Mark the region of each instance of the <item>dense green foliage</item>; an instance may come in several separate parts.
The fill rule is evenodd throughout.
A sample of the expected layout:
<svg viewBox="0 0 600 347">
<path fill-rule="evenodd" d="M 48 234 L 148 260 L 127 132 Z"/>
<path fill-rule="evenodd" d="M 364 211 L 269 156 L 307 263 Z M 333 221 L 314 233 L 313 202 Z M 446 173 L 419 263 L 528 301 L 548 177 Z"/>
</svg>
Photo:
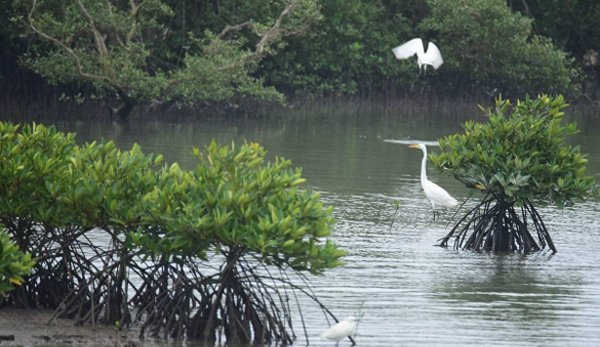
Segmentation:
<svg viewBox="0 0 600 347">
<path fill-rule="evenodd" d="M 51 0 L 15 0 L 13 20 L 30 43 L 32 48 L 24 55 L 23 63 L 52 83 L 76 82 L 93 86 L 93 90 L 100 96 L 115 94 L 125 103 L 125 116 L 135 102 L 177 102 L 192 104 L 203 102 L 222 101 L 244 96 L 273 101 L 281 101 L 283 96 L 251 75 L 257 63 L 281 37 L 291 31 L 301 31 L 305 23 L 317 14 L 313 0 L 295 0 L 265 3 L 269 13 L 278 13 L 274 16 L 263 16 L 264 21 L 249 21 L 244 24 L 223 25 L 211 31 L 206 26 L 199 36 L 186 31 L 185 41 L 180 37 L 179 46 L 167 44 L 173 36 L 170 22 L 174 16 L 172 9 L 163 1 L 83 1 L 66 2 Z M 252 29 L 255 47 L 250 50 L 246 45 L 248 35 L 235 35 L 244 28 Z"/>
<path fill-rule="evenodd" d="M 330 209 L 326 209 L 318 201 L 319 195 L 299 188 L 305 182 L 299 170 L 291 171 L 291 161 L 278 159 L 273 163 L 264 164 L 265 152 L 258 144 L 245 145 L 238 149 L 233 146 L 218 147 L 214 141 L 207 149 L 207 153 L 195 152 L 201 163 L 191 172 L 182 171 L 176 164 L 161 174 L 159 186 L 144 197 L 144 205 L 153 213 L 144 219 L 146 223 L 161 225 L 163 233 L 152 235 L 142 232 L 136 235 L 136 241 L 147 248 L 193 255 L 205 254 L 207 246 L 211 245 L 229 249 L 240 248 L 246 253 L 254 253 L 259 260 L 282 267 L 288 265 L 297 270 L 319 273 L 338 264 L 337 258 L 341 255 L 329 241 L 319 248 L 319 239 L 329 235 L 331 223 Z M 166 216 L 163 211 L 174 211 Z M 158 238 L 147 239 L 150 235 Z"/>
<path fill-rule="evenodd" d="M 566 105 L 562 96 L 555 97 L 541 96 L 535 99 L 527 98 L 512 105 L 509 100 L 498 100 L 495 107 L 486 111 L 487 123 L 469 121 L 464 124 L 464 133 L 451 135 L 439 140 L 441 152 L 430 156 L 432 163 L 439 168 L 446 171 L 468 186 L 481 189 L 485 195 L 482 203 L 466 214 L 442 242 L 444 245 L 455 231 L 459 230 L 455 245 L 462 245 L 470 225 L 474 225 L 472 237 L 467 240 L 465 248 L 495 250 L 534 250 L 539 249 L 528 229 L 535 228 L 543 248 L 546 241 L 555 252 L 554 247 L 541 218 L 533 206 L 534 202 L 553 203 L 560 207 L 569 206 L 590 196 L 595 189 L 594 180 L 586 171 L 586 160 L 579 147 L 568 144 L 567 137 L 577 132 L 575 123 L 564 124 L 564 109 Z M 522 213 L 515 213 L 515 207 L 521 207 Z M 527 216 L 531 217 L 532 223 L 528 227 Z M 464 220 L 466 225 L 460 226 Z"/>
<path fill-rule="evenodd" d="M 351 94 L 368 91 L 383 91 L 390 86 L 401 86 L 416 80 L 415 62 L 400 63 L 394 58 L 391 49 L 403 41 L 417 34 L 413 24 L 400 10 L 407 11 L 404 7 L 384 4 L 384 2 L 366 2 L 358 0 L 334 0 L 322 2 L 321 12 L 324 18 L 313 26 L 315 27 L 304 35 L 290 38 L 288 45 L 264 61 L 261 70 L 269 81 L 285 91 L 299 93 L 303 92 L 325 94 Z M 418 2 L 406 1 L 407 5 L 416 6 Z"/>
<path fill-rule="evenodd" d="M 387 94 L 431 92 L 444 95 L 485 94 L 521 95 L 547 92 L 577 94 L 584 60 L 582 45 L 573 44 L 573 31 L 581 37 L 597 28 L 593 16 L 587 14 L 581 24 L 562 12 L 562 6 L 555 2 L 548 6 L 535 5 L 523 10 L 524 2 L 507 4 L 499 0 L 461 0 L 457 2 L 441 1 L 389 0 L 376 2 L 299 0 L 259 1 L 224 0 L 220 1 L 199 0 L 189 1 L 156 0 L 140 2 L 99 1 L 14 0 L 10 5 L 0 5 L 0 10 L 13 20 L 13 25 L 0 31 L 0 49 L 14 55 L 20 53 L 22 63 L 51 82 L 69 85 L 72 93 L 102 97 L 117 95 L 125 105 L 116 111 L 125 116 L 138 101 L 155 104 L 174 103 L 198 106 L 208 102 L 236 102 L 253 99 L 282 102 L 284 94 Z M 419 77 L 414 60 L 396 61 L 390 49 L 414 37 L 437 42 L 446 62 L 438 71 Z M 586 12 L 585 1 L 569 2 L 569 13 Z M 576 62 L 547 38 L 546 33 L 575 55 Z M 552 14 L 559 14 L 561 28 L 551 27 Z M 593 39 L 584 39 L 593 48 Z M 568 25 L 579 30 L 563 30 Z"/>
<path fill-rule="evenodd" d="M 287 90 L 302 90 L 316 92 L 353 93 L 359 91 L 422 90 L 414 87 L 434 86 L 437 93 L 459 95 L 467 93 L 497 92 L 520 95 L 525 93 L 556 92 L 576 93 L 577 89 L 577 71 L 572 61 L 546 38 L 532 35 L 532 21 L 518 13 L 514 13 L 501 1 L 475 0 L 463 0 L 456 2 L 431 0 L 426 3 L 410 1 L 390 1 L 369 3 L 353 0 L 324 2 L 322 10 L 324 17 L 315 30 L 302 37 L 291 38 L 288 47 L 266 61 L 263 65 L 269 80 Z M 435 42 L 441 49 L 445 62 L 441 69 L 425 79 L 419 79 L 414 59 L 397 62 L 390 49 L 414 37 L 421 37 Z"/>
<path fill-rule="evenodd" d="M 18 306 L 42 306 L 56 309 L 59 316 L 74 318 L 78 323 L 94 322 L 119 323 L 125 326 L 135 321 L 141 324 L 141 333 L 163 334 L 177 338 L 187 336 L 213 341 L 223 332 L 228 341 L 264 343 L 279 341 L 292 342 L 294 337 L 289 314 L 281 314 L 282 305 L 289 306 L 285 295 L 272 296 L 264 293 L 275 283 L 293 287 L 287 276 L 286 271 L 319 273 L 339 265 L 344 253 L 328 240 L 332 223 L 331 210 L 319 203 L 319 196 L 303 188 L 304 181 L 299 170 L 293 170 L 290 161 L 279 159 L 272 163 L 265 162 L 265 150 L 256 144 L 220 147 L 214 142 L 204 150 L 195 149 L 199 162 L 194 170 L 181 170 L 178 165 L 162 166 L 162 156 L 145 155 L 137 145 L 124 152 L 111 143 L 76 145 L 73 134 L 64 134 L 51 127 L 39 125 L 23 126 L 0 123 L 0 191 L 3 197 L 0 203 L 0 221 L 16 244 L 39 260 L 21 287 L 8 294 L 3 303 Z M 275 270 L 280 276 L 266 275 Z M 18 272 L 12 278 L 21 280 Z"/>
<path fill-rule="evenodd" d="M 599 23 L 600 13 L 600 2 L 593 0 L 573 0 L 569 1 L 553 0 L 529 0 L 525 1 L 509 1 L 511 8 L 533 19 L 534 23 L 533 27 L 536 33 L 550 38 L 560 47 L 567 51 L 585 66 L 584 56 L 591 51 L 600 52 L 600 27 Z M 600 67 L 598 62 L 591 67 L 593 74 L 597 74 Z"/>
<path fill-rule="evenodd" d="M 17 246 L 4 231 L 0 231 L 0 298 L 9 291 L 13 289 L 13 285 L 21 285 L 24 280 L 23 278 L 27 275 L 35 263 L 29 254 L 22 253 Z"/>
<path fill-rule="evenodd" d="M 422 23 L 424 29 L 435 32 L 436 41 L 443 50 L 445 61 L 443 73 L 460 86 L 475 86 L 489 90 L 496 88 L 501 92 L 519 95 L 530 94 L 567 92 L 572 90 L 577 77 L 577 70 L 573 68 L 573 63 L 564 52 L 560 51 L 546 38 L 532 34 L 532 20 L 510 11 L 503 1 L 475 0 L 460 0 L 451 2 L 442 0 L 429 0 L 432 13 Z"/>
<path fill-rule="evenodd" d="M 431 155 L 432 162 L 469 186 L 473 186 L 478 183 L 497 194 L 505 194 L 509 200 L 520 204 L 526 200 L 531 200 L 552 202 L 561 207 L 569 205 L 588 197 L 595 180 L 586 173 L 586 160 L 579 147 L 568 144 L 567 137 L 577 132 L 575 123 L 564 124 L 564 109 L 566 105 L 562 96 L 551 98 L 545 95 L 535 99 L 527 98 L 512 105 L 509 100 L 499 100 L 494 108 L 488 110 L 486 114 L 487 123 L 468 121 L 464 124 L 464 133 L 452 135 L 440 140 L 440 153 Z"/>
</svg>

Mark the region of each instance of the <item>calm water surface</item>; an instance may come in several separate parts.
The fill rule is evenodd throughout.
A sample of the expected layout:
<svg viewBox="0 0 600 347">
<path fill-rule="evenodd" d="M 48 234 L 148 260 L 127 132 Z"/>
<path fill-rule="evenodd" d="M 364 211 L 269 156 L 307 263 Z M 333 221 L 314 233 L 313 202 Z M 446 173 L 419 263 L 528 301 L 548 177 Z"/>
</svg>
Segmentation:
<svg viewBox="0 0 600 347">
<path fill-rule="evenodd" d="M 68 121 L 42 117 L 28 119 L 55 124 L 59 129 L 77 132 L 79 141 L 114 140 L 125 149 L 138 142 L 146 152 L 163 153 L 168 161 L 177 161 L 187 168 L 194 166 L 191 147 L 207 145 L 213 138 L 222 143 L 250 141 L 258 142 L 267 148 L 271 156 L 284 156 L 303 169 L 303 174 L 314 189 L 321 192 L 324 201 L 335 207 L 336 221 L 332 238 L 350 253 L 345 259 L 346 265 L 311 279 L 314 291 L 339 318 L 352 314 L 363 314 L 356 338 L 357 346 L 481 346 L 485 345 L 536 346 L 600 346 L 600 205 L 598 201 L 590 201 L 568 209 L 542 208 L 542 214 L 559 251 L 555 255 L 545 252 L 529 255 L 491 255 L 445 249 L 433 246 L 446 233 L 447 213 L 439 220 L 433 221 L 430 206 L 420 188 L 418 171 L 422 153 L 402 145 L 383 143 L 385 138 L 434 140 L 441 136 L 459 131 L 462 120 L 479 117 L 477 108 L 427 107 L 404 106 L 386 107 L 351 104 L 340 107 L 316 106 L 273 115 L 265 119 L 217 119 L 170 121 L 152 121 L 133 119 L 126 124 L 95 120 L 84 115 L 81 119 Z M 600 120 L 575 116 L 582 131 L 572 140 L 589 155 L 589 170 L 594 176 L 600 172 L 600 138 L 597 134 Z M 328 323 L 316 306 L 308 302 L 302 304 L 311 346 L 334 346 L 318 336 Z M 460 200 L 467 198 L 470 193 L 454 180 L 430 170 L 429 176 Z M 300 346 L 306 343 L 299 320 L 296 320 Z M 392 202 L 399 199 L 401 207 L 395 217 Z M 0 112 L 1 118 L 21 121 L 18 117 Z M 344 340 L 339 345 L 348 346 L 350 341 Z"/>
</svg>

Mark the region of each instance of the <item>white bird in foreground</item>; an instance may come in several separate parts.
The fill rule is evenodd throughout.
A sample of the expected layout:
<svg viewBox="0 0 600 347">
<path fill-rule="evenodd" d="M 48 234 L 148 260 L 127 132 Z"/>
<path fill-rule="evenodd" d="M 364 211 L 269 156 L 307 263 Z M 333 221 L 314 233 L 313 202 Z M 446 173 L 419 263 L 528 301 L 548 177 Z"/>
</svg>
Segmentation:
<svg viewBox="0 0 600 347">
<path fill-rule="evenodd" d="M 421 38 L 415 38 L 393 49 L 393 53 L 397 59 L 407 59 L 416 54 L 419 71 L 420 71 L 422 67 L 425 72 L 427 65 L 431 65 L 434 69 L 438 69 L 444 62 L 440 51 L 436 45 L 430 41 L 427 48 L 427 52 L 425 52 L 423 42 Z"/>
<path fill-rule="evenodd" d="M 336 346 L 342 339 L 351 335 L 355 329 L 357 324 L 357 318 L 353 316 L 350 316 L 325 330 L 321 335 L 321 337 L 336 341 Z"/>
<path fill-rule="evenodd" d="M 428 180 L 426 174 L 427 150 L 425 144 L 412 144 L 408 146 L 411 148 L 419 148 L 423 153 L 423 157 L 421 165 L 420 181 L 426 197 L 430 200 L 435 218 L 436 207 L 453 207 L 457 205 L 457 200 L 450 196 L 448 192 L 438 185 Z"/>
</svg>

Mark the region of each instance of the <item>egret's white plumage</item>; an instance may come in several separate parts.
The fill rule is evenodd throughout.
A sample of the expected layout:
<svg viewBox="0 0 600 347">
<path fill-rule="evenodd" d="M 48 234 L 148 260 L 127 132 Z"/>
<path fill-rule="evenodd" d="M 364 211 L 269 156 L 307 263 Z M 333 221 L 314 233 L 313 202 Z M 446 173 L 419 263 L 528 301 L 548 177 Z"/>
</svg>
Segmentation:
<svg viewBox="0 0 600 347">
<path fill-rule="evenodd" d="M 417 144 L 421 143 L 427 146 L 435 146 L 439 147 L 439 142 L 437 141 L 427 141 L 411 139 L 400 140 L 392 139 L 384 139 L 383 141 L 388 143 L 403 144 L 411 145 L 412 144 Z"/>
<path fill-rule="evenodd" d="M 321 337 L 336 341 L 338 342 L 344 338 L 350 336 L 352 334 L 356 327 L 357 322 L 357 318 L 353 316 L 350 316 L 340 321 L 334 325 L 325 330 L 321 335 Z"/>
<path fill-rule="evenodd" d="M 407 59 L 417 54 L 417 63 L 420 71 L 421 68 L 426 69 L 427 65 L 431 65 L 434 69 L 438 69 L 444 62 L 440 51 L 434 43 L 430 41 L 428 44 L 427 50 L 425 53 L 423 42 L 421 38 L 415 38 L 393 49 L 393 52 L 397 59 Z"/>
<path fill-rule="evenodd" d="M 431 202 L 434 213 L 434 220 L 436 207 L 453 207 L 457 205 L 457 200 L 452 197 L 448 192 L 438 185 L 428 180 L 426 174 L 427 150 L 425 144 L 419 143 L 421 144 L 412 144 L 408 146 L 411 148 L 419 148 L 423 153 L 423 157 L 421 165 L 421 170 L 420 179 L 422 187 L 426 196 Z"/>
</svg>

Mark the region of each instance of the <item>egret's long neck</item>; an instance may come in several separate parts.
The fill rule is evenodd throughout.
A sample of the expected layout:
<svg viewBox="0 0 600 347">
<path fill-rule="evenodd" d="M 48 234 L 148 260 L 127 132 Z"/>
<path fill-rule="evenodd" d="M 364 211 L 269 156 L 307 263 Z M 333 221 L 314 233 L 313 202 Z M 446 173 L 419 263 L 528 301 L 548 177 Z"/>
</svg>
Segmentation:
<svg viewBox="0 0 600 347">
<path fill-rule="evenodd" d="M 421 165 L 421 173 L 420 177 L 422 183 L 423 182 L 427 181 L 426 168 L 427 156 L 427 152 L 426 148 L 422 148 L 423 156 L 423 157 Z"/>
</svg>

